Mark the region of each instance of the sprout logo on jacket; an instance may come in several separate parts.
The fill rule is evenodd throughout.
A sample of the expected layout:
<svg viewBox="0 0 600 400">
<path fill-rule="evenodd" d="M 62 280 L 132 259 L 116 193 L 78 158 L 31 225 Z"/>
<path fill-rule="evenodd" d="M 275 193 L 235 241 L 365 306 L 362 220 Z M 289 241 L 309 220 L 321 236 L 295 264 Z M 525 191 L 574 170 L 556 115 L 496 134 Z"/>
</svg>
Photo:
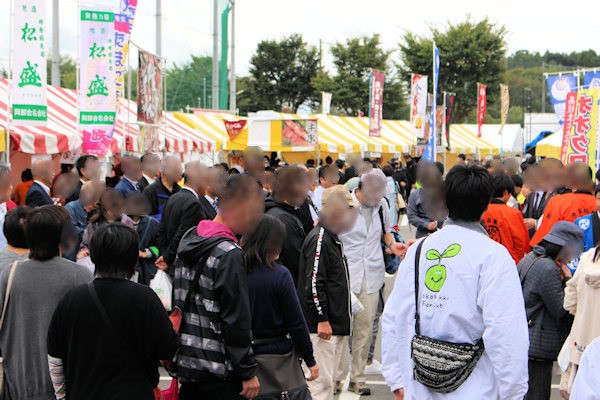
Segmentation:
<svg viewBox="0 0 600 400">
<path fill-rule="evenodd" d="M 446 280 L 447 274 L 446 267 L 442 263 L 442 259 L 454 257 L 460 253 L 461 247 L 457 244 L 452 244 L 441 253 L 434 249 L 427 251 L 426 256 L 427 260 L 439 261 L 436 265 L 431 266 L 427 271 L 425 278 L 425 284 L 428 289 L 433 292 L 439 292 L 442 288 Z"/>
</svg>

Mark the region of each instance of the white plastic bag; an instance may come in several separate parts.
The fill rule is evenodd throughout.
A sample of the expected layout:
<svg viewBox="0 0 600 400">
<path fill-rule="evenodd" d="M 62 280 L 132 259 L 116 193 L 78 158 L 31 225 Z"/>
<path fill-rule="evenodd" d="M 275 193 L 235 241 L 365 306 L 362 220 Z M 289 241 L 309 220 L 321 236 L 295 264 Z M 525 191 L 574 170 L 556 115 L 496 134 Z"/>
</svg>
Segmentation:
<svg viewBox="0 0 600 400">
<path fill-rule="evenodd" d="M 350 292 L 351 298 L 351 311 L 352 315 L 355 315 L 365 310 L 364 306 L 363 305 L 359 300 L 357 296 L 352 292 Z"/>
<path fill-rule="evenodd" d="M 155 291 L 162 303 L 166 310 L 167 311 L 171 311 L 172 305 L 172 283 L 171 279 L 165 272 L 158 269 L 153 279 L 149 282 L 149 287 Z"/>
</svg>

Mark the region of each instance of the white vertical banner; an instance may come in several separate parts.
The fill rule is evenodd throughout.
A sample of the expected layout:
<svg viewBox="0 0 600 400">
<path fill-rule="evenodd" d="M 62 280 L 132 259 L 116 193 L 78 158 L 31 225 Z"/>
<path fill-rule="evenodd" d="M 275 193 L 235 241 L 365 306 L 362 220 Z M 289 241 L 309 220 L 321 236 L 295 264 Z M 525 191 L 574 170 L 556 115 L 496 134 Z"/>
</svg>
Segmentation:
<svg viewBox="0 0 600 400">
<path fill-rule="evenodd" d="M 324 92 L 322 92 L 322 114 L 330 114 L 331 103 L 332 99 L 332 93 Z"/>
<path fill-rule="evenodd" d="M 14 0 L 13 6 L 14 14 L 12 30 L 12 48 L 11 67 L 12 73 L 11 88 L 12 117 L 15 125 L 45 125 L 47 121 L 47 72 L 46 58 L 47 54 L 46 43 L 46 13 L 45 0 Z"/>
<path fill-rule="evenodd" d="M 109 11 L 90 9 L 82 9 L 80 15 L 81 26 L 80 35 L 80 59 L 79 122 L 82 135 L 84 152 L 102 157 L 106 155 L 112 139 L 117 105 L 116 96 L 116 81 L 113 60 L 115 32 L 114 25 L 114 13 Z"/>
<path fill-rule="evenodd" d="M 425 137 L 425 128 L 427 124 L 427 76 L 419 75 L 412 75 L 411 84 L 410 122 L 412 130 L 416 137 L 422 139 Z"/>
</svg>

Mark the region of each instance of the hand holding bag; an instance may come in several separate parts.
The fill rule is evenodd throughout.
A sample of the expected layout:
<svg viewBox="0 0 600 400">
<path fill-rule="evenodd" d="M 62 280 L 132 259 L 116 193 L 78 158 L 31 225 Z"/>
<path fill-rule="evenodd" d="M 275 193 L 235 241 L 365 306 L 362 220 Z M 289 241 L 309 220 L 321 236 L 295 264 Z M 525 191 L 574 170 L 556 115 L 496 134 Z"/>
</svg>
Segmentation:
<svg viewBox="0 0 600 400">
<path fill-rule="evenodd" d="M 415 335 L 412 340 L 411 353 L 414 365 L 414 379 L 435 392 L 442 393 L 449 393 L 454 391 L 464 383 L 474 369 L 484 350 L 483 340 L 481 339 L 475 344 L 460 343 L 460 344 L 444 341 L 420 335 L 419 288 L 419 269 L 421 250 L 426 239 L 422 239 L 418 246 L 415 257 L 415 305 L 416 309 L 415 318 Z"/>
</svg>

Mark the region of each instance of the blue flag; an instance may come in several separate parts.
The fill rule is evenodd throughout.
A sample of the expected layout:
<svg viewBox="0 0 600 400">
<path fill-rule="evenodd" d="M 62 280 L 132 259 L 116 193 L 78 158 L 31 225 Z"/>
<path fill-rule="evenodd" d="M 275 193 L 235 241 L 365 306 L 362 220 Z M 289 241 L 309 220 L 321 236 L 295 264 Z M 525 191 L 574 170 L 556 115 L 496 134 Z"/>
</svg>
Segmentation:
<svg viewBox="0 0 600 400">
<path fill-rule="evenodd" d="M 556 116 L 560 124 L 562 125 L 564 121 L 566 98 L 568 92 L 577 91 L 577 78 L 573 75 L 549 75 L 547 78 L 547 83 L 549 92 Z"/>
<path fill-rule="evenodd" d="M 436 159 L 436 118 L 438 83 L 439 77 L 440 57 L 438 48 L 436 47 L 434 42 L 433 47 L 433 93 L 430 121 L 431 121 L 429 132 L 429 139 L 422 157 L 435 163 Z"/>
</svg>

